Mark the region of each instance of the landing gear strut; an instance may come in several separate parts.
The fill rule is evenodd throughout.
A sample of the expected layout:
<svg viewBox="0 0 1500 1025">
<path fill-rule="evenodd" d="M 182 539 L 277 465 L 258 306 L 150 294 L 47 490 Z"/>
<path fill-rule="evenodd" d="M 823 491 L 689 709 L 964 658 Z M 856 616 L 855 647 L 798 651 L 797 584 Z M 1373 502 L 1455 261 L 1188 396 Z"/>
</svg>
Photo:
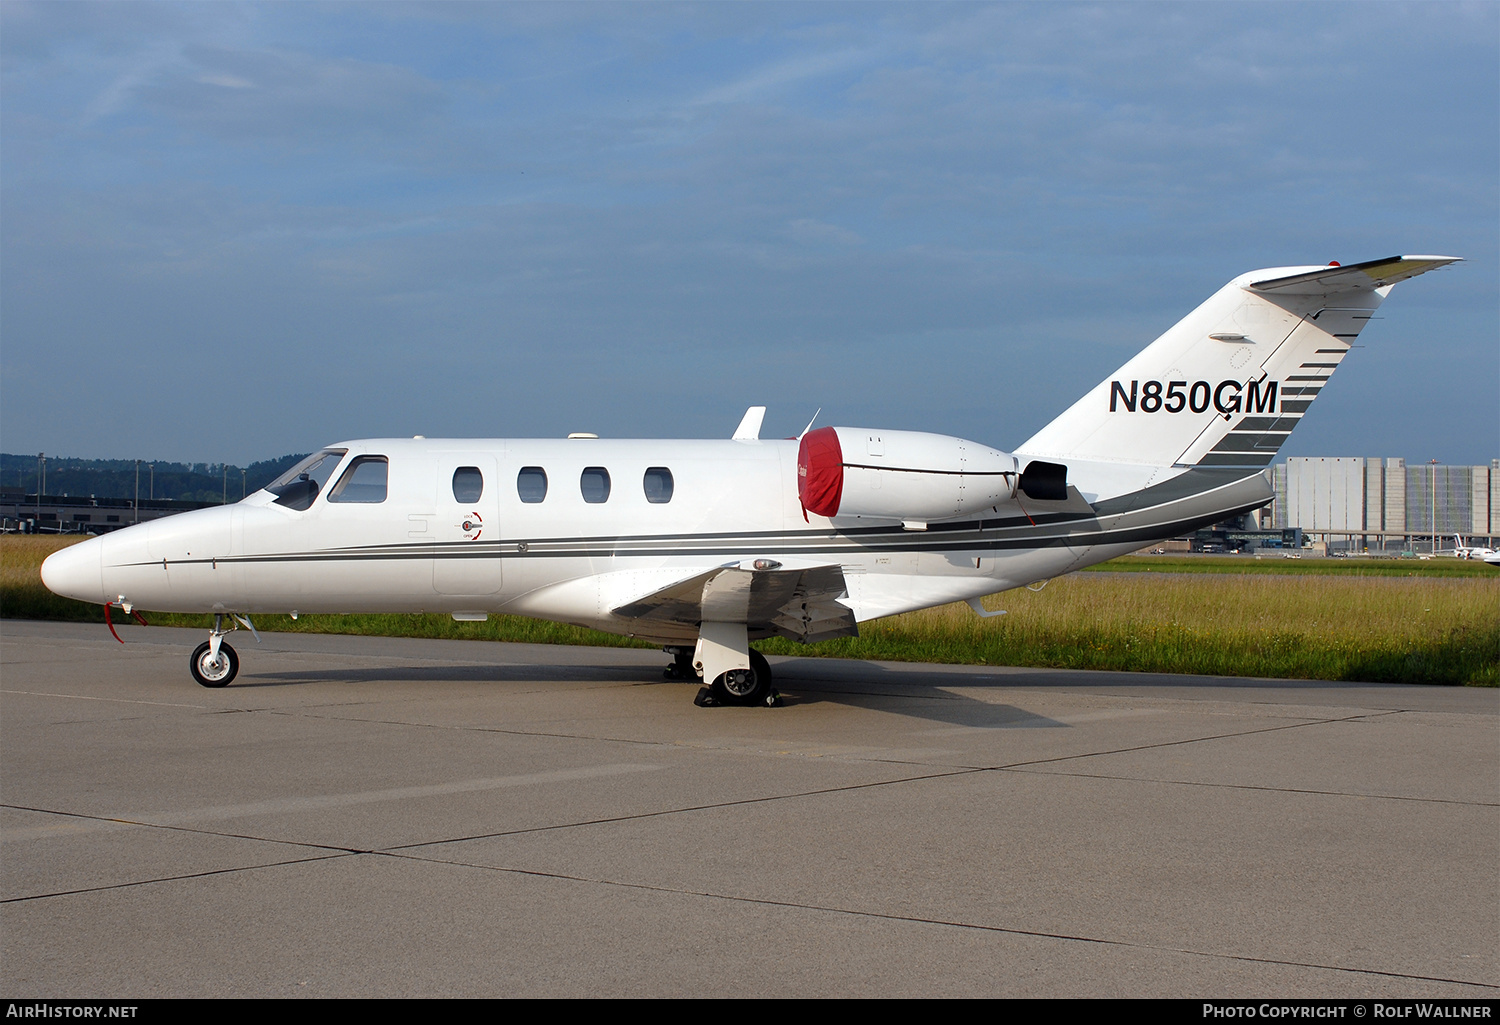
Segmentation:
<svg viewBox="0 0 1500 1025">
<path fill-rule="evenodd" d="M 214 614 L 214 627 L 209 640 L 202 643 L 195 649 L 190 659 L 190 670 L 196 682 L 207 688 L 221 688 L 227 686 L 236 676 L 238 669 L 238 656 L 232 647 L 223 641 L 223 614 Z"/>
<path fill-rule="evenodd" d="M 668 680 L 693 680 L 698 678 L 698 674 L 693 666 L 693 647 L 670 646 L 663 649 L 673 655 L 674 661 L 663 670 L 663 677 Z"/>
</svg>

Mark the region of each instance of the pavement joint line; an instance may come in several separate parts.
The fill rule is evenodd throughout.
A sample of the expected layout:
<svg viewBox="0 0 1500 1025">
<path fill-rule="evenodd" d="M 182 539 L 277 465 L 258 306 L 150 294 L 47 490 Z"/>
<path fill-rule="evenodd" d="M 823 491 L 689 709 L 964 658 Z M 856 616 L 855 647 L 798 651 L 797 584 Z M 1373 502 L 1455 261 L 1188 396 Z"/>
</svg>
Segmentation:
<svg viewBox="0 0 1500 1025">
<path fill-rule="evenodd" d="M 609 737 L 584 734 L 547 732 L 538 730 L 506 729 L 496 727 L 460 724 L 429 723 L 410 721 L 310 713 L 296 709 L 264 709 L 268 714 L 304 718 L 325 719 L 340 722 L 398 726 L 426 729 L 495 734 L 509 736 L 529 737 L 614 743 L 670 749 L 678 749 L 680 745 L 670 742 L 623 737 Z"/>
<path fill-rule="evenodd" d="M 31 692 L 5 689 L 0 690 L 0 694 L 24 696 L 33 696 L 79 700 L 126 703 L 158 706 L 191 708 L 212 710 L 213 706 L 175 702 L 169 702 L 149 701 L 138 699 L 52 693 L 46 692 Z"/>
<path fill-rule="evenodd" d="M 1207 740 L 1223 739 L 1362 718 L 1366 713 L 1337 719 L 1317 720 L 1202 738 L 1191 738 L 1102 752 L 1088 752 L 1055 758 L 993 766 L 963 767 L 888 780 L 879 780 L 837 787 L 675 808 L 472 835 L 431 840 L 389 847 L 383 851 L 397 851 L 562 829 L 586 827 L 672 815 L 832 794 L 986 772 L 1023 771 L 1031 766 L 1098 756 L 1182 745 Z M 324 846 L 171 824 L 149 822 L 11 805 L 0 805 L 17 809 L 152 828 L 178 829 L 182 831 L 268 842 L 293 843 L 314 847 Z M 524 731 L 499 731 L 478 727 L 482 731 L 596 740 L 601 738 L 580 738 L 573 735 L 537 734 Z M 476 729 L 462 726 L 436 726 L 443 729 Z M 661 746 L 660 742 L 630 741 Z M 276 710 L 272 714 L 299 714 Z M 331 848 L 347 853 L 347 848 Z M 1280 788 L 1245 788 L 1275 790 Z M 1059 775 L 1090 775 L 1055 773 Z"/>
<path fill-rule="evenodd" d="M 1014 770 L 1034 765 L 1039 765 L 1241 737 L 1304 727 L 1354 721 L 1377 716 L 1381 717 L 1401 713 L 1407 709 L 1357 713 L 1343 717 L 1310 719 L 1255 729 L 1198 737 L 1192 737 L 1103 751 L 1082 752 L 1050 758 L 992 765 L 955 766 L 953 772 Z M 269 709 L 272 714 L 443 730 L 490 733 L 515 736 L 588 741 L 676 749 L 679 745 L 661 741 L 532 730 L 505 729 L 483 726 L 413 722 L 402 720 L 368 719 L 344 716 L 314 715 L 299 710 Z M 887 764 L 914 765 L 932 764 L 898 759 L 869 758 L 856 760 Z M 935 778 L 926 776 L 919 776 L 912 779 Z M 817 793 L 834 791 L 813 791 Z"/>
<path fill-rule="evenodd" d="M 196 831 L 205 831 L 203 823 L 275 814 L 300 814 L 328 808 L 437 797 L 646 772 L 660 771 L 668 766 L 642 763 L 615 763 L 416 786 L 265 800 L 238 804 L 110 815 L 57 811 L 11 805 L 14 809 L 134 827 L 188 827 Z M 32 829 L 11 829 L 7 835 L 31 839 Z"/>
<path fill-rule="evenodd" d="M 261 842 L 288 844 L 335 852 L 324 857 L 338 857 L 361 853 L 385 854 L 395 857 L 416 857 L 397 853 L 421 848 L 453 843 L 460 843 L 562 829 L 575 828 L 631 821 L 677 814 L 704 811 L 859 790 L 981 773 L 1007 771 L 1051 775 L 1141 781 L 1169 785 L 1201 786 L 1265 791 L 1315 794 L 1333 796 L 1368 797 L 1416 801 L 1430 800 L 1434 803 L 1446 803 L 1487 807 L 1491 806 L 1480 802 L 1463 802 L 1381 795 L 1344 794 L 1336 792 L 1298 790 L 1291 788 L 1250 787 L 1246 786 L 1114 776 L 1100 774 L 1055 772 L 1031 769 L 1031 766 L 1094 756 L 1178 745 L 1206 740 L 1223 739 L 1326 723 L 1343 722 L 1367 717 L 1362 715 L 1282 725 L 1263 729 L 1203 738 L 1193 738 L 1104 752 L 1083 753 L 1060 758 L 995 766 L 960 767 L 941 772 L 929 773 L 889 780 L 880 780 L 837 787 L 706 804 L 564 823 L 558 823 L 521 829 L 425 841 L 369 851 L 247 834 L 242 834 L 176 824 L 158 823 L 6 804 L 0 806 L 20 810 L 142 827 L 163 829 Z M 602 739 L 593 737 L 578 737 L 574 735 L 538 734 L 528 731 L 503 731 L 484 728 L 396 722 L 395 725 L 413 725 L 431 728 L 473 730 L 557 737 L 568 739 Z M 121 886 L 136 885 L 156 880 L 146 880 L 95 889 L 117 888 Z M 655 741 L 627 741 L 627 743 L 669 746 Z M 90 891 L 80 890 L 40 896 L 62 895 Z M 324 860 L 324 858 L 296 859 L 285 864 L 311 860 Z M 278 710 L 270 710 L 274 714 L 299 714 Z M 886 760 L 881 760 L 888 764 L 910 764 Z M 1302 964 L 1297 962 L 1273 962 L 1268 963 Z M 1378 713 L 1382 715 L 1397 714 L 1393 712 Z M 1315 965 L 1300 965 L 1304 967 L 1323 967 Z M 169 879 L 194 877 L 163 877 Z M 1414 978 L 1429 978 L 1424 976 L 1410 976 Z M 34 897 L 10 899 L 38 899 Z M 960 925 L 962 923 L 936 923 Z M 423 860 L 445 860 L 441 859 L 418 859 Z M 10 900 L 0 900 L 4 904 Z M 1455 981 L 1439 979 L 1435 981 Z M 227 869 L 218 871 L 234 871 Z"/>
<path fill-rule="evenodd" d="M 1038 775 L 1053 775 L 1066 777 L 1153 783 L 1157 784 L 1321 796 L 1331 796 L 1378 800 L 1406 801 L 1418 803 L 1447 804 L 1468 807 L 1491 808 L 1500 807 L 1500 802 L 1454 799 L 1388 794 L 1317 790 L 1289 787 L 1260 786 L 1203 781 L 1166 779 L 1151 777 L 1079 772 L 1053 771 L 1037 769 L 1018 768 L 1005 770 Z"/>
<path fill-rule="evenodd" d="M 366 718 L 313 713 L 300 709 L 267 708 L 258 710 L 275 715 L 327 719 L 339 721 L 443 730 L 500 734 L 504 735 L 616 743 L 676 749 L 679 745 L 670 742 L 622 737 L 612 737 L 575 733 L 565 733 L 461 724 L 427 723 L 415 721 Z M 987 770 L 1009 769 L 1029 765 L 1114 754 L 1221 739 L 1226 739 L 1300 727 L 1350 721 L 1368 717 L 1395 714 L 1397 710 L 1358 713 L 1345 717 L 1308 719 L 1252 730 L 1167 741 L 1146 745 L 1095 752 L 1082 752 L 1053 758 L 996 765 L 961 766 L 962 769 Z M 861 760 L 894 764 L 931 764 L 897 759 L 870 758 Z"/>
<path fill-rule="evenodd" d="M 974 771 L 1007 771 L 1080 759 L 1137 752 L 1241 737 L 1293 729 L 1409 713 L 1410 708 L 1392 708 L 1388 710 L 1367 711 L 1328 719 L 1310 719 L 1225 734 L 1212 734 L 1207 737 L 1187 737 L 1136 746 L 1067 755 L 994 765 L 960 765 L 947 773 L 926 774 L 910 777 L 910 780 L 931 779 Z M 676 750 L 680 745 L 658 740 L 639 740 L 629 737 L 600 737 L 596 735 L 541 731 L 537 729 L 502 729 L 495 726 L 475 726 L 450 723 L 413 722 L 402 719 L 365 719 L 361 717 L 309 712 L 300 708 L 213 708 L 214 714 L 229 711 L 262 711 L 273 716 L 304 717 L 308 719 L 331 719 L 340 722 L 359 722 L 379 725 L 466 732 L 486 732 L 514 737 L 540 737 L 562 740 L 589 741 Z M 852 756 L 853 760 L 892 765 L 929 765 L 933 762 L 918 762 L 895 758 L 860 758 Z M 1297 788 L 1244 788 L 1283 792 L 1302 792 L 1339 795 L 1337 791 L 1301 791 Z M 1436 803 L 1475 804 L 1482 807 L 1489 806 L 1483 801 L 1442 801 L 1430 798 Z M 809 791 L 805 794 L 787 794 L 782 797 L 804 797 L 838 791 L 830 788 L 829 791 Z M 1139 782 L 1176 783 L 1188 785 L 1180 780 L 1159 780 L 1142 778 Z M 908 781 L 903 779 L 861 784 L 861 786 L 875 786 Z M 702 810 L 708 807 L 728 807 L 730 803 L 690 807 L 680 810 Z M 1110 776 L 1098 774 L 1098 779 L 1137 779 L 1130 776 Z M 1346 797 L 1384 797 L 1378 794 L 1346 794 Z M 1422 798 L 1391 797 L 1391 800 L 1426 800 Z M 1088 777 L 1095 776 L 1090 773 L 1057 773 Z M 483 836 L 508 836 L 508 833 L 492 833 Z M 449 843 L 457 840 L 431 840 L 435 843 Z M 780 798 L 756 798 L 756 800 L 780 800 Z M 460 839 L 483 839 L 483 837 L 460 837 Z M 670 812 L 651 812 L 658 816 Z M 593 822 L 579 822 L 580 826 Z"/>
<path fill-rule="evenodd" d="M 986 771 L 981 768 L 961 768 L 891 780 L 879 780 L 809 791 L 761 796 L 706 804 L 656 810 L 562 823 L 555 823 L 451 838 L 428 840 L 382 848 L 376 853 L 387 853 L 440 845 L 514 836 L 564 829 L 578 828 L 641 820 L 672 815 L 730 808 L 868 789 L 895 784 L 952 777 Z"/>
<path fill-rule="evenodd" d="M 798 681 L 797 691 L 875 698 L 885 697 L 918 700 L 965 700 L 963 695 L 935 692 L 977 685 L 994 688 L 1045 693 L 1049 684 L 1034 684 L 1004 676 L 935 685 L 935 691 L 876 691 L 842 688 L 818 684 L 837 684 L 838 681 Z M 1350 689 L 1409 686 L 1413 685 L 1352 681 L 1301 680 L 1276 678 L 1199 676 L 1194 674 L 1157 674 L 1107 670 L 1077 670 L 1076 672 L 1096 673 L 1137 677 L 1163 676 L 1175 680 L 1187 678 L 1218 682 L 1230 681 L 1228 689 L 1273 688 L 1296 690 L 1290 684 Z M 1076 693 L 1103 699 L 1140 700 L 1143 694 L 1118 694 L 1107 684 L 1095 689 L 1080 689 Z M 1205 699 L 1174 693 L 1150 694 L 1151 700 L 1178 702 L 1191 706 L 1203 704 Z M 1241 701 L 1248 706 L 1287 706 L 1285 701 L 1271 698 L 1245 699 Z M 1389 708 L 1373 707 L 1365 715 L 1412 711 L 1404 707 Z M 1016 667 L 1017 676 L 1042 667 Z M 1144 680 L 1131 679 L 1131 683 L 1146 687 L 1153 686 Z M 946 666 L 950 663 L 932 663 L 927 665 Z M 782 684 L 790 689 L 792 681 Z"/>
<path fill-rule="evenodd" d="M 1102 945 L 1236 961 L 1479 987 L 1500 990 L 1500 984 L 1428 975 L 1245 955 L 1108 938 L 915 916 L 696 890 L 645 883 L 635 883 L 532 869 L 485 865 L 392 852 L 394 848 L 376 853 L 407 860 L 439 863 L 485 871 L 641 890 L 651 892 L 711 899 L 906 923 Z"/>
<path fill-rule="evenodd" d="M 715 745 L 690 745 L 679 742 L 626 737 L 615 737 L 573 733 L 561 733 L 460 724 L 427 723 L 411 721 L 314 714 L 299 710 L 267 709 L 268 714 L 330 719 L 334 721 L 468 732 L 487 733 L 509 736 L 585 741 L 662 749 L 670 751 L 736 751 L 747 754 L 764 754 L 767 752 Z M 878 757 L 865 757 L 854 754 L 840 754 L 837 758 L 866 763 L 921 767 L 929 767 L 943 763 L 916 761 L 909 759 Z M 993 767 L 980 765 L 958 765 L 951 768 L 956 772 L 985 770 Z M 784 756 L 789 752 L 777 751 L 776 757 Z M 830 756 L 815 755 L 820 759 Z"/>
<path fill-rule="evenodd" d="M 1384 716 L 1397 713 L 1393 711 L 1370 713 L 1359 713 L 1344 717 L 1311 719 L 1304 721 L 1201 737 L 1177 739 L 1102 751 L 1077 753 L 1050 758 L 1029 760 L 984 767 L 993 770 L 1004 770 L 1127 753 L 1257 735 L 1266 733 L 1353 721 L 1376 715 Z"/>
<path fill-rule="evenodd" d="M 0 804 L 0 808 L 38 813 L 138 828 L 168 830 L 192 834 L 269 843 L 334 852 L 330 856 L 375 852 L 369 850 L 293 839 L 284 839 L 178 824 L 156 822 L 11 804 Z M 295 859 L 287 863 L 297 863 Z M 87 892 L 83 891 L 63 891 L 68 892 Z"/>
<path fill-rule="evenodd" d="M 0 905 L 80 895 L 166 883 L 213 877 L 223 875 L 340 859 L 370 852 L 338 849 L 334 852 L 314 857 L 295 858 L 282 861 L 251 865 L 242 865 L 182 874 L 127 881 L 112 884 L 17 897 L 0 898 Z"/>
<path fill-rule="evenodd" d="M 686 745 L 677 741 L 594 735 L 590 734 L 550 732 L 539 730 L 514 729 L 466 724 L 428 723 L 412 721 L 310 713 L 299 709 L 263 709 L 269 714 L 300 717 L 328 719 L 333 721 L 479 733 L 487 733 L 508 736 L 586 741 L 665 749 L 665 750 L 742 751 L 748 754 L 760 753 L 738 748 L 707 745 Z M 929 766 L 935 763 L 893 758 L 861 757 L 850 755 L 851 759 L 869 763 L 920 766 Z M 990 766 L 955 766 L 959 770 L 983 770 Z"/>
<path fill-rule="evenodd" d="M 0 904 L 18 903 L 298 865 L 369 855 L 480 870 L 702 898 L 946 928 L 1104 945 L 1208 958 L 1479 987 L 1500 990 L 1500 985 L 1472 980 L 1245 955 L 1098 937 L 838 907 L 598 878 L 531 869 L 477 864 L 460 860 L 429 857 L 404 852 L 427 843 L 382 849 L 324 848 L 330 853 L 255 865 L 244 865 L 21 897 L 0 899 Z M 288 841 L 151 823 L 128 824 L 318 848 L 323 846 L 299 841 Z M 75 813 L 56 812 L 74 817 L 99 818 Z M 841 789 L 859 789 L 879 783 Z"/>
<path fill-rule="evenodd" d="M 960 767 L 946 771 L 824 789 L 656 811 L 535 827 L 442 840 L 427 841 L 390 847 L 387 851 L 405 850 L 448 843 L 457 843 L 559 829 L 590 826 L 677 814 L 808 797 L 986 772 L 1020 771 L 1029 766 L 1103 755 L 1175 746 L 1207 740 L 1228 739 L 1313 725 L 1346 721 L 1366 717 L 1362 714 L 1349 717 L 1311 721 L 1201 738 L 1191 738 L 1102 752 L 1083 753 L 1057 758 L 990 766 Z"/>
<path fill-rule="evenodd" d="M 559 823 L 394 846 L 383 849 L 387 851 L 409 850 L 451 843 L 460 843 L 562 829 L 577 828 L 631 821 L 664 816 L 810 797 L 988 772 L 1023 771 L 1027 766 L 1112 754 L 1174 746 L 1206 740 L 1225 739 L 1330 722 L 1340 722 L 1348 719 L 1334 719 L 1283 725 L 1270 728 L 1204 738 L 1192 738 L 1103 752 L 1083 753 L 1059 758 L 994 766 L 959 767 L 945 771 L 815 790 L 645 812 L 565 823 Z"/>
</svg>

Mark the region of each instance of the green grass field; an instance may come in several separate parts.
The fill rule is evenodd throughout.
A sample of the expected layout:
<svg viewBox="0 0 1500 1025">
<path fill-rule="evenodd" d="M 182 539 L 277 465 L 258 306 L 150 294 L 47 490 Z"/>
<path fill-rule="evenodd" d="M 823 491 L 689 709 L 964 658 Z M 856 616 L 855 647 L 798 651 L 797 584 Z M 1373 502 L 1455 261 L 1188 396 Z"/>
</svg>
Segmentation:
<svg viewBox="0 0 1500 1025">
<path fill-rule="evenodd" d="M 1180 558 L 1130 557 L 1054 580 L 1040 591 L 1014 590 L 987 600 L 988 607 L 1008 609 L 1007 616 L 982 620 L 961 604 L 863 623 L 860 637 L 804 646 L 776 639 L 757 644 L 765 653 L 911 661 L 1379 682 L 1500 685 L 1500 570 L 1454 559 L 1384 561 Z M 615 635 L 510 616 L 493 617 L 486 623 L 459 623 L 444 615 L 352 615 L 348 616 L 256 617 L 261 630 L 650 647 Z M 101 608 L 50 595 L 36 572 L 46 554 L 78 539 L 0 536 L 0 617 L 103 621 Z M 208 627 L 207 615 L 149 615 L 152 624 Z"/>
<path fill-rule="evenodd" d="M 1082 572 L 1127 572 L 1309 575 L 1347 577 L 1369 576 L 1423 578 L 1484 578 L 1500 576 L 1496 569 L 1479 561 L 1440 556 L 1435 558 L 1373 558 L 1358 556 L 1346 558 L 1288 558 L 1274 551 L 1262 556 L 1208 556 L 1136 555 L 1126 556 L 1087 568 Z"/>
</svg>

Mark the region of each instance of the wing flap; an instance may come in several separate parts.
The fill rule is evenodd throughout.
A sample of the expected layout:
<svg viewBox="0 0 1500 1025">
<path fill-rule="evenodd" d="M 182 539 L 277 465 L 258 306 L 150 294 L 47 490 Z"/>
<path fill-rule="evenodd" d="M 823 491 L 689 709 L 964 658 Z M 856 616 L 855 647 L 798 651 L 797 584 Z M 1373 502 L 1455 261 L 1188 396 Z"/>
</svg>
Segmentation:
<svg viewBox="0 0 1500 1025">
<path fill-rule="evenodd" d="M 838 601 L 848 593 L 841 567 L 830 565 L 795 569 L 748 570 L 735 566 L 718 567 L 666 586 L 611 610 L 615 616 L 650 622 L 667 622 L 695 626 L 705 621 L 744 622 L 752 632 L 767 632 L 805 642 L 858 634 L 853 611 Z"/>
</svg>

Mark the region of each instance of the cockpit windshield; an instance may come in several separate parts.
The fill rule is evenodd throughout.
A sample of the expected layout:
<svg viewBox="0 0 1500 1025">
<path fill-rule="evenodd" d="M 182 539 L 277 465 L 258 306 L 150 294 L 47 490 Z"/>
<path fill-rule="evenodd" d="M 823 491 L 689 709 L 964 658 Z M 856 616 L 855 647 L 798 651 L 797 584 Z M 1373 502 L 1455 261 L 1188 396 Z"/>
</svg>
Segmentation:
<svg viewBox="0 0 1500 1025">
<path fill-rule="evenodd" d="M 325 449 L 308 457 L 279 477 L 265 489 L 276 496 L 275 503 L 299 511 L 309 508 L 346 453 L 346 449 Z"/>
</svg>

